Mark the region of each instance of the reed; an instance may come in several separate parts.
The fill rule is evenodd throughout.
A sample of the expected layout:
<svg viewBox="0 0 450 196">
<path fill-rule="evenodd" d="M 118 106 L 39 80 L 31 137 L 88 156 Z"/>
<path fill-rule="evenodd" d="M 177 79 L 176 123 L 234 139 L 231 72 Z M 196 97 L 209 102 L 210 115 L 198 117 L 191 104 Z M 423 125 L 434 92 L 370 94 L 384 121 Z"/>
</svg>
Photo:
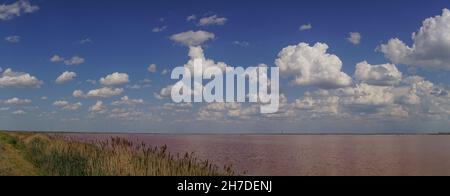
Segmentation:
<svg viewBox="0 0 450 196">
<path fill-rule="evenodd" d="M 202 161 L 197 158 L 191 153 L 187 153 L 183 155 L 178 154 L 174 155 L 167 151 L 167 146 L 157 147 L 152 147 L 148 146 L 144 143 L 137 143 L 121 138 L 112 138 L 108 140 L 86 142 L 82 142 L 66 138 L 62 136 L 50 136 L 49 140 L 38 137 L 34 138 L 25 145 L 25 149 L 27 153 L 27 158 L 46 175 L 57 176 L 231 176 L 235 174 L 231 166 L 226 166 L 222 169 L 208 161 Z"/>
</svg>

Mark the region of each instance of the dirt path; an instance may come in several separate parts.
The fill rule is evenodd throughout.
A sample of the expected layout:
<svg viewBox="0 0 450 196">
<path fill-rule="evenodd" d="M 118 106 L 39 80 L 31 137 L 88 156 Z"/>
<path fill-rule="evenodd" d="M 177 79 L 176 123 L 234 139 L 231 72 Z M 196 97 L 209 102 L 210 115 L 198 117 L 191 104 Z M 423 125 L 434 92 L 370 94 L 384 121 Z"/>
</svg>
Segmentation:
<svg viewBox="0 0 450 196">
<path fill-rule="evenodd" d="M 0 176 L 27 176 L 38 175 L 38 171 L 34 168 L 32 164 L 27 161 L 24 157 L 21 151 L 15 147 L 12 137 L 5 133 L 0 133 Z"/>
</svg>

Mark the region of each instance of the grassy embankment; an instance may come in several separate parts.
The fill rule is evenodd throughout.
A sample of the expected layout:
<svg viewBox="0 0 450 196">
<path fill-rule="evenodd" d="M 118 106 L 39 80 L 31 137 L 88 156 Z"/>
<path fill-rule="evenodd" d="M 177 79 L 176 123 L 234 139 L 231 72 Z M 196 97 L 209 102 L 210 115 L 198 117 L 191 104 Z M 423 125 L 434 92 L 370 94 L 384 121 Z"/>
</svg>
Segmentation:
<svg viewBox="0 0 450 196">
<path fill-rule="evenodd" d="M 16 138 L 4 133 L 0 133 L 0 176 L 31 176 L 40 174 L 39 170 L 34 167 L 29 161 L 25 159 L 24 152 L 25 147 L 22 142 L 20 142 Z"/>
<path fill-rule="evenodd" d="M 40 175 L 63 176 L 203 176 L 236 175 L 230 167 L 225 167 L 221 169 L 207 161 L 200 161 L 191 154 L 186 154 L 182 156 L 169 154 L 165 146 L 158 148 L 149 147 L 144 144 L 138 144 L 119 138 L 112 138 L 108 141 L 87 143 L 70 140 L 60 136 L 51 136 L 43 134 L 13 133 L 0 132 L 0 175 Z"/>
</svg>

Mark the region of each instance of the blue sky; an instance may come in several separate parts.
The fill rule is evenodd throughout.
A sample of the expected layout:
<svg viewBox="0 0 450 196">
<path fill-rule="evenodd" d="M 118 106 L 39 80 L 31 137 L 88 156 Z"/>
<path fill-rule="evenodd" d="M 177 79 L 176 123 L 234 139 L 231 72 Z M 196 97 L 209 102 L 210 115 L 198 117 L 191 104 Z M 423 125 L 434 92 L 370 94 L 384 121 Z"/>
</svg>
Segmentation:
<svg viewBox="0 0 450 196">
<path fill-rule="evenodd" d="M 334 1 L 330 0 L 310 1 L 174 1 L 166 1 L 46 0 L 1 0 L 0 8 L 0 129 L 58 131 L 84 131 L 195 132 L 220 133 L 243 132 L 261 133 L 286 131 L 291 132 L 420 132 L 449 131 L 450 99 L 448 94 L 450 62 L 450 37 L 450 18 L 444 9 L 450 7 L 446 1 L 358 1 L 354 0 Z M 174 83 L 169 74 L 174 67 L 185 65 L 190 59 L 188 52 L 194 48 L 202 48 L 206 58 L 232 66 L 254 66 L 261 63 L 282 68 L 280 89 L 285 99 L 280 113 L 270 116 L 260 115 L 251 104 L 173 104 L 162 90 Z M 298 55 L 303 55 L 308 51 L 315 55 L 307 63 L 280 56 L 283 50 L 289 46 Z M 200 39 L 199 44 L 186 44 L 186 40 L 173 39 L 176 34 L 185 34 L 190 31 L 197 33 L 186 39 Z M 342 60 L 342 69 L 329 59 L 330 54 Z M 334 88 L 324 88 L 323 83 L 339 82 Z M 320 51 L 317 43 L 327 44 L 328 50 Z M 157 70 L 147 70 L 152 63 Z M 357 36 L 350 41 L 350 32 Z M 203 37 L 213 33 L 213 39 Z M 431 19 L 429 24 L 423 24 L 427 18 Z M 112 83 L 101 82 L 102 77 Z M 68 74 L 56 81 L 64 72 Z M 301 77 L 302 82 L 292 82 Z M 331 79 L 323 73 L 330 73 Z M 324 60 L 319 66 L 318 59 Z"/>
</svg>

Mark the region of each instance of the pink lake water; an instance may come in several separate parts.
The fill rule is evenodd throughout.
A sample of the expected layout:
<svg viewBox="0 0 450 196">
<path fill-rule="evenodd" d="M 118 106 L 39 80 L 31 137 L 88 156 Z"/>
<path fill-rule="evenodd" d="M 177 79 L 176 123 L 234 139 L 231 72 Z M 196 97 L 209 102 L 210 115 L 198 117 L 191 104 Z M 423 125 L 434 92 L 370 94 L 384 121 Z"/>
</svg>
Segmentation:
<svg viewBox="0 0 450 196">
<path fill-rule="evenodd" d="M 194 152 L 197 157 L 209 160 L 220 166 L 231 165 L 239 172 L 247 171 L 247 175 L 272 175 L 276 176 L 283 175 L 300 175 L 304 176 L 315 175 L 450 175 L 450 136 L 440 135 L 382 135 L 378 136 L 374 135 L 163 135 L 141 134 L 118 135 L 86 134 L 70 135 L 85 140 L 101 140 L 113 137 L 123 137 L 135 141 L 144 142 L 149 145 L 156 146 L 167 145 L 170 152 L 183 154 L 187 152 Z"/>
</svg>

